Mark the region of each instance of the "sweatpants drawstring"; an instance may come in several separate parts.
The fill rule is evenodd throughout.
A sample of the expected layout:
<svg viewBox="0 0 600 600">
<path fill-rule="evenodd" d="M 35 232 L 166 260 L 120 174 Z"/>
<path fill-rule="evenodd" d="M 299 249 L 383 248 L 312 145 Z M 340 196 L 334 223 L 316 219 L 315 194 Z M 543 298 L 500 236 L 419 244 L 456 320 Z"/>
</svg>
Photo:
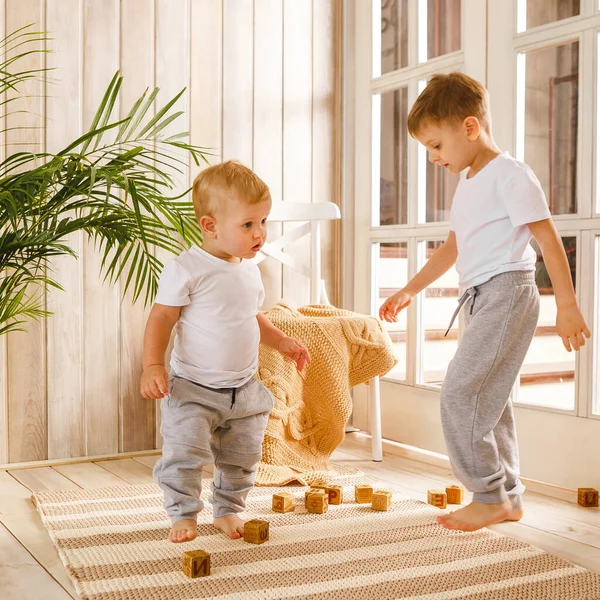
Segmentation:
<svg viewBox="0 0 600 600">
<path fill-rule="evenodd" d="M 231 408 L 233 409 L 235 403 L 236 397 L 236 388 L 232 388 L 232 399 Z"/>
<path fill-rule="evenodd" d="M 458 305 L 452 316 L 450 323 L 444 337 L 447 336 L 455 321 L 461 309 L 466 302 L 472 297 L 472 303 L 470 309 L 470 314 L 473 315 L 473 310 L 475 303 L 475 299 L 478 294 L 478 290 L 474 287 L 466 290 L 458 301 Z"/>
</svg>

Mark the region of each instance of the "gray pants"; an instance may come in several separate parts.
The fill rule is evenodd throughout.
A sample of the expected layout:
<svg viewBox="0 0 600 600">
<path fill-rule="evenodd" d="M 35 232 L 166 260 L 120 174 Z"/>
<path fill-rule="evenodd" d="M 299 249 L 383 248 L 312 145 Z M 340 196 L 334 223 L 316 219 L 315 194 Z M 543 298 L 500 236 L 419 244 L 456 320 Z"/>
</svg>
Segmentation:
<svg viewBox="0 0 600 600">
<path fill-rule="evenodd" d="M 195 519 L 204 506 L 200 498 L 202 467 L 214 462 L 214 479 L 211 487 L 214 518 L 240 512 L 245 508 L 245 498 L 253 485 L 257 465 L 262 455 L 262 442 L 269 415 L 274 405 L 274 397 L 260 381 L 253 379 L 239 388 L 216 390 L 204 387 L 182 378 L 172 377 L 169 384 L 170 394 L 161 401 L 162 420 L 163 454 L 154 469 L 154 479 L 164 492 L 164 507 L 173 523 L 186 519 Z"/>
<path fill-rule="evenodd" d="M 455 476 L 474 494 L 474 502 L 499 503 L 509 498 L 516 509 L 522 505 L 521 496 L 525 489 L 519 478 L 519 462 L 516 431 L 510 394 L 534 334 L 539 314 L 539 296 L 533 272 L 513 271 L 496 276 L 480 286 L 469 290 L 471 296 L 465 307 L 466 328 L 456 353 L 450 364 L 441 391 L 441 417 L 445 440 Z"/>
</svg>

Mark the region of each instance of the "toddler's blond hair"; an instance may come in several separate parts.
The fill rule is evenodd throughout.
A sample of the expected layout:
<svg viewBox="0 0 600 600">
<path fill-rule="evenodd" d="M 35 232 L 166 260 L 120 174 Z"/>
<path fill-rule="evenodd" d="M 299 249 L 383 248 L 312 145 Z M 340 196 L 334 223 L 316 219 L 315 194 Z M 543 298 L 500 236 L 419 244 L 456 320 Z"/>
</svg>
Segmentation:
<svg viewBox="0 0 600 600">
<path fill-rule="evenodd" d="M 209 167 L 197 175 L 194 181 L 192 191 L 192 200 L 196 216 L 199 221 L 202 216 L 215 216 L 217 211 L 225 207 L 228 201 L 233 200 L 243 201 L 253 205 L 271 198 L 268 186 L 250 169 L 237 161 L 230 160 Z"/>
</svg>

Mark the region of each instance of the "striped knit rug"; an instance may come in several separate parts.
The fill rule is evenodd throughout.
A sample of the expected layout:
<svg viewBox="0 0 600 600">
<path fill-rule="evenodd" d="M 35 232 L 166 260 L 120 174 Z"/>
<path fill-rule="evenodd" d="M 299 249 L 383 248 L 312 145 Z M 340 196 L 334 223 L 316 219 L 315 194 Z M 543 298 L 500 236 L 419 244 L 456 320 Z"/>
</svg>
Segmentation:
<svg viewBox="0 0 600 600">
<path fill-rule="evenodd" d="M 345 502 L 322 515 L 306 513 L 303 503 L 304 487 L 254 488 L 249 497 L 246 518 L 260 518 L 270 521 L 270 540 L 260 546 L 228 539 L 211 525 L 210 509 L 205 509 L 199 520 L 199 537 L 191 543 L 175 545 L 166 540 L 169 525 L 158 486 L 149 485 L 41 493 L 34 495 L 41 517 L 82 600 L 181 600 L 204 599 L 221 600 L 264 599 L 375 600 L 395 599 L 412 600 L 600 600 L 600 576 L 525 544 L 487 530 L 470 533 L 451 532 L 434 523 L 438 509 L 395 493 L 391 512 L 378 512 L 353 502 L 353 482 L 349 475 L 344 483 Z M 211 554 L 211 576 L 189 580 L 180 569 L 183 550 L 202 549 Z M 296 512 L 284 514 L 271 512 L 271 494 L 286 490 L 296 494 Z"/>
</svg>

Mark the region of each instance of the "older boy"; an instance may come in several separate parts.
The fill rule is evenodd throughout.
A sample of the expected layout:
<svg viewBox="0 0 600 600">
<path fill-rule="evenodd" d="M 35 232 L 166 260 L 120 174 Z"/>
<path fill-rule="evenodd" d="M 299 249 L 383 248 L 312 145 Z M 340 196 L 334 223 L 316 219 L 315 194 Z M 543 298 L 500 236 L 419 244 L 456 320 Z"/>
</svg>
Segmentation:
<svg viewBox="0 0 600 600">
<path fill-rule="evenodd" d="M 441 414 L 444 436 L 455 475 L 474 495 L 472 504 L 437 519 L 445 528 L 471 531 L 505 520 L 518 520 L 523 516 L 522 495 L 525 489 L 520 481 L 517 440 L 510 394 L 535 331 L 539 312 L 539 296 L 534 277 L 536 255 L 529 243 L 532 234 L 539 244 L 553 285 L 558 309 L 557 330 L 567 350 L 579 350 L 590 333 L 578 308 L 566 256 L 559 236 L 552 222 L 545 197 L 539 182 L 527 165 L 500 151 L 493 140 L 487 90 L 479 83 L 460 72 L 444 75 L 435 75 L 415 103 L 408 117 L 409 132 L 429 150 L 429 160 L 455 173 L 466 171 L 454 194 L 449 237 L 415 277 L 381 306 L 380 318 L 395 322 L 398 313 L 419 293 L 456 263 L 462 295 L 453 320 L 463 304 L 467 303 L 465 331 L 441 388 Z"/>
<path fill-rule="evenodd" d="M 164 504 L 173 524 L 168 538 L 173 542 L 184 542 L 196 538 L 197 515 L 204 507 L 200 499 L 202 466 L 215 462 L 212 490 L 214 524 L 232 539 L 243 536 L 243 522 L 237 515 L 245 508 L 245 498 L 252 487 L 268 417 L 274 403 L 273 395 L 253 376 L 257 370 L 259 341 L 274 348 L 295 362 L 299 371 L 311 362 L 308 352 L 300 342 L 287 336 L 258 311 L 264 299 L 264 291 L 258 267 L 251 260 L 266 241 L 266 223 L 271 207 L 269 188 L 249 168 L 231 161 L 208 168 L 198 175 L 193 186 L 194 209 L 203 234 L 202 248 L 193 247 L 165 264 L 158 290 L 145 330 L 141 393 L 146 398 L 161 398 L 163 453 L 154 470 L 154 477 L 164 494 Z M 170 378 L 164 365 L 164 357 L 174 325 L 176 329 Z"/>
</svg>

